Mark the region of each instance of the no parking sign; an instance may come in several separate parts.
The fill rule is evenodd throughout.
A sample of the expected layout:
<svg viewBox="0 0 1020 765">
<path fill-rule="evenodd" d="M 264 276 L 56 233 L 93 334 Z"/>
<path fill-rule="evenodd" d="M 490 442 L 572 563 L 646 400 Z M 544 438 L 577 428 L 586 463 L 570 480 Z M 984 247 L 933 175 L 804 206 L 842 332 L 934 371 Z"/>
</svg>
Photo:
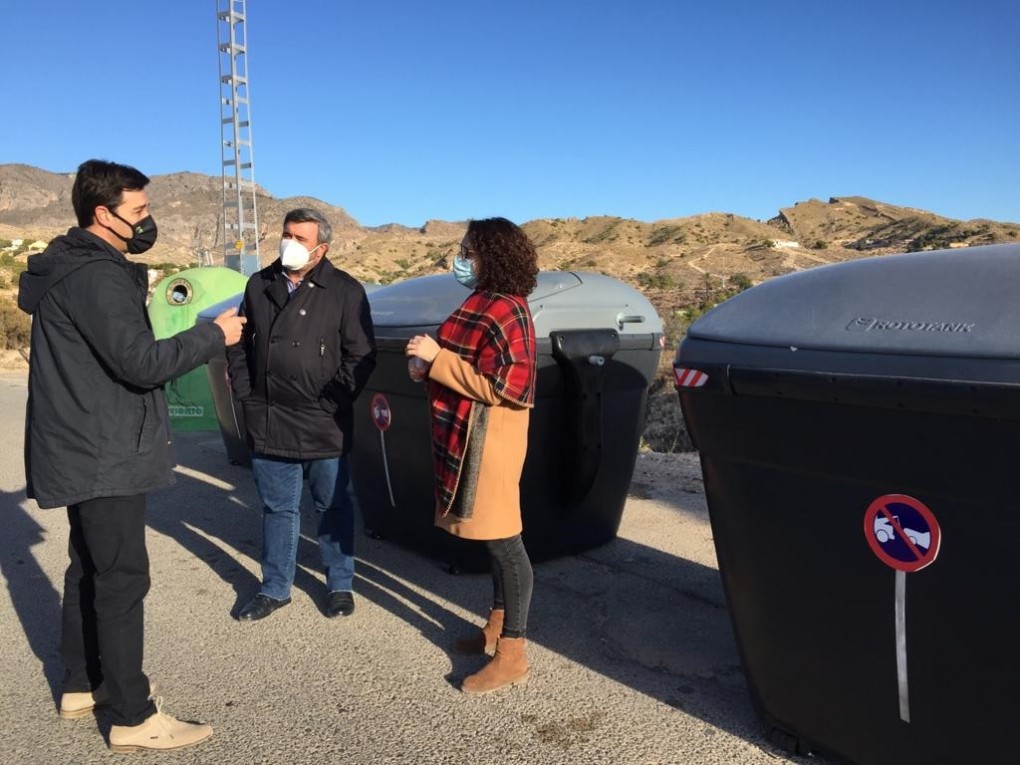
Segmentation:
<svg viewBox="0 0 1020 765">
<path fill-rule="evenodd" d="M 376 393 L 370 400 L 369 407 L 371 420 L 380 433 L 381 453 L 386 481 L 391 503 L 395 507 L 395 502 L 389 468 L 385 437 L 385 433 L 390 427 L 392 423 L 392 412 L 389 401 L 383 393 Z"/>
<path fill-rule="evenodd" d="M 939 552 L 941 541 L 941 529 L 934 515 L 926 505 L 911 496 L 899 494 L 882 495 L 872 502 L 865 513 L 864 524 L 865 537 L 873 552 L 882 562 L 898 571 L 907 572 L 918 571 L 933 563 Z"/>
<path fill-rule="evenodd" d="M 895 570 L 895 608 L 894 613 L 896 637 L 897 676 L 899 692 L 900 717 L 905 722 L 910 722 L 906 634 L 906 574 L 918 571 L 932 564 L 940 552 L 942 537 L 941 528 L 934 514 L 923 502 L 911 496 L 900 494 L 887 494 L 876 498 L 867 508 L 864 518 L 864 535 L 869 546 L 878 559 Z"/>
<path fill-rule="evenodd" d="M 376 393 L 372 398 L 370 404 L 370 412 L 373 423 L 382 433 L 389 429 L 392 419 L 392 414 L 388 400 L 384 394 L 380 393 Z"/>
</svg>

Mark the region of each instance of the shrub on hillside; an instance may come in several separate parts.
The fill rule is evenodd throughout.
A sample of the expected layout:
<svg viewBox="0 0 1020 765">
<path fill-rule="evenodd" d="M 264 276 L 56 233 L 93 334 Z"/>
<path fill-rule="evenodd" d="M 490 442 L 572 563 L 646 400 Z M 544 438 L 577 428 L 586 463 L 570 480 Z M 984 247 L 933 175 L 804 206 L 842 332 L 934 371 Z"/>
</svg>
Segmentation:
<svg viewBox="0 0 1020 765">
<path fill-rule="evenodd" d="M 653 230 L 645 246 L 651 247 L 669 243 L 682 244 L 686 242 L 686 237 L 681 226 L 667 225 Z"/>
<path fill-rule="evenodd" d="M 744 273 L 735 273 L 729 277 L 729 284 L 736 288 L 737 292 L 743 291 L 750 288 L 753 284 L 752 280 Z"/>
<path fill-rule="evenodd" d="M 0 269 L 11 272 L 13 277 L 11 282 L 16 283 L 20 273 L 26 270 L 28 264 L 23 260 L 19 260 L 9 253 L 0 254 Z"/>
<path fill-rule="evenodd" d="M 17 350 L 29 347 L 31 327 L 29 316 L 20 310 L 10 298 L 0 298 L 0 348 L 7 350 Z"/>
<path fill-rule="evenodd" d="M 653 274 L 646 272 L 637 273 L 636 279 L 639 285 L 644 288 L 667 289 L 671 289 L 679 286 L 674 277 L 668 274 Z"/>
<path fill-rule="evenodd" d="M 690 451 L 694 449 L 683 418 L 677 395 L 672 382 L 672 373 L 667 377 L 662 377 L 653 382 L 648 395 L 645 425 L 642 434 L 641 441 L 643 446 L 651 451 L 669 453 Z"/>
</svg>

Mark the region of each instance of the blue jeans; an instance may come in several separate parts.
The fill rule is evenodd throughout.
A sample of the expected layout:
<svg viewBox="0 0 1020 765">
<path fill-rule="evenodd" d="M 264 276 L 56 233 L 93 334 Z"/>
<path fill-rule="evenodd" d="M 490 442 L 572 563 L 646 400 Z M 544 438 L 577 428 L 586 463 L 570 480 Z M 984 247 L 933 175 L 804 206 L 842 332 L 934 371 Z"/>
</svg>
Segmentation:
<svg viewBox="0 0 1020 765">
<path fill-rule="evenodd" d="M 252 458 L 252 471 L 257 491 L 263 503 L 263 544 L 261 562 L 263 580 L 260 593 L 279 601 L 288 598 L 295 577 L 297 550 L 300 533 L 300 506 L 303 484 L 307 478 L 311 496 L 319 518 L 317 538 L 326 574 L 327 592 L 352 591 L 354 571 L 354 512 L 352 500 L 348 490 L 349 474 L 346 457 L 302 461 L 257 454 Z"/>
</svg>

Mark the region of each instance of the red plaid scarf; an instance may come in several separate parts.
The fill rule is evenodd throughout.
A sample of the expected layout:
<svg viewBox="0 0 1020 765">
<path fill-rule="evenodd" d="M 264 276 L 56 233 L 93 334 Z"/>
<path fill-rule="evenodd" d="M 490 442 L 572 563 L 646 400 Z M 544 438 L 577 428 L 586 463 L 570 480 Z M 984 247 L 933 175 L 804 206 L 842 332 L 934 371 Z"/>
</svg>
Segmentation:
<svg viewBox="0 0 1020 765">
<path fill-rule="evenodd" d="M 438 341 L 441 347 L 455 353 L 489 378 L 497 395 L 510 402 L 529 407 L 533 406 L 536 375 L 536 345 L 533 321 L 524 297 L 474 291 L 465 301 L 439 328 Z M 474 413 L 485 406 L 432 381 L 429 390 L 432 418 L 432 436 L 437 502 L 443 516 L 453 509 L 458 517 L 467 518 L 471 516 L 473 502 L 461 501 L 453 508 L 465 463 L 465 456 L 475 417 Z"/>
</svg>

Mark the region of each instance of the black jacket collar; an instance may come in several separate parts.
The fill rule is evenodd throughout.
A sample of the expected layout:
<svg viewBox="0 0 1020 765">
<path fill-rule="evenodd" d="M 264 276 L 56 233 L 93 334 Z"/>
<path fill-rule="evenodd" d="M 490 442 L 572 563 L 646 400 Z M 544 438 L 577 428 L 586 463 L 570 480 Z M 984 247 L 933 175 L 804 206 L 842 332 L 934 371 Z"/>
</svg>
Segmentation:
<svg viewBox="0 0 1020 765">
<path fill-rule="evenodd" d="M 270 277 L 264 292 L 278 307 L 282 308 L 290 298 L 290 292 L 286 283 L 288 278 L 279 258 L 270 267 L 269 271 Z M 328 281 L 335 269 L 327 258 L 323 257 L 319 262 L 304 278 L 302 284 L 310 282 L 314 283 L 316 288 L 328 289 Z"/>
</svg>

